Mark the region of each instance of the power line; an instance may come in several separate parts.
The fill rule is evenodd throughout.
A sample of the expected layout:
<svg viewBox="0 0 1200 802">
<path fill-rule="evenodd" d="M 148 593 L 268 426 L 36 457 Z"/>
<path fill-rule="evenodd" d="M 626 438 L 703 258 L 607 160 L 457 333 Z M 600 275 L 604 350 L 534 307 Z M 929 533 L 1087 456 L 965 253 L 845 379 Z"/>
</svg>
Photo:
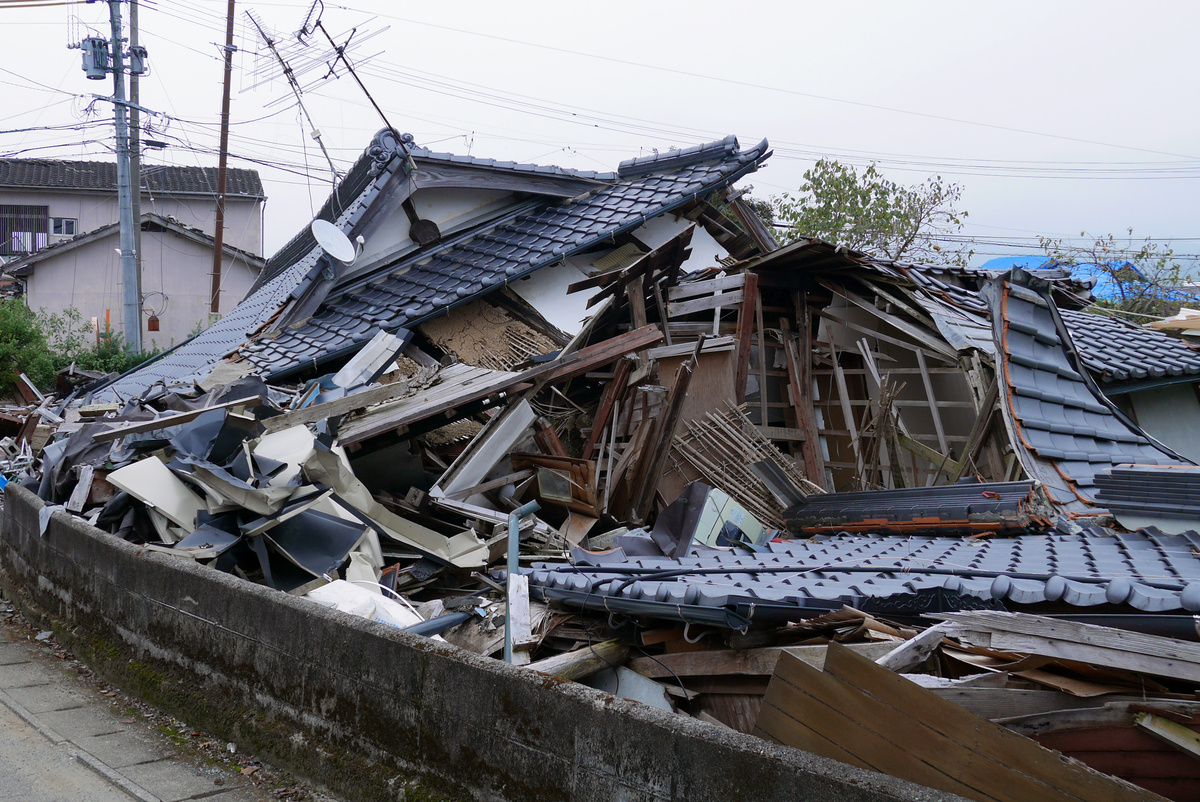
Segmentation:
<svg viewBox="0 0 1200 802">
<path fill-rule="evenodd" d="M 630 66 L 743 87 L 871 109 L 970 126 L 1059 140 L 1190 159 L 1199 158 L 1194 156 L 1082 138 L 1035 131 L 996 124 L 974 121 L 850 100 L 740 80 L 723 76 L 703 74 L 685 70 L 532 42 L 382 13 L 377 16 L 402 22 L 434 28 L 477 37 Z M 330 7 L 350 11 L 356 11 L 349 7 L 330 4 Z"/>
</svg>

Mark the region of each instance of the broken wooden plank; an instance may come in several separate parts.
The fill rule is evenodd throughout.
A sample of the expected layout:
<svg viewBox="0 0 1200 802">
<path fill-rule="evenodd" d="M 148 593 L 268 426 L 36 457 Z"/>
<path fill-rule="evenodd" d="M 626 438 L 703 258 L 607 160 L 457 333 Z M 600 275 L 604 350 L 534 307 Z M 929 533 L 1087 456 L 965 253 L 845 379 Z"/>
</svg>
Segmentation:
<svg viewBox="0 0 1200 802">
<path fill-rule="evenodd" d="M 744 403 L 747 389 L 754 320 L 753 309 L 753 302 L 743 303 L 739 309 L 735 339 L 737 346 L 737 356 L 735 380 L 735 396 L 737 405 Z M 758 274 L 750 273 L 746 275 L 744 292 L 747 297 L 755 300 L 758 296 Z"/>
<path fill-rule="evenodd" d="M 533 470 L 521 470 L 513 473 L 480 483 L 480 484 L 446 493 L 446 497 L 455 500 L 461 500 L 477 494 L 488 492 L 511 484 L 515 484 L 533 476 Z"/>
<path fill-rule="evenodd" d="M 215 410 L 257 406 L 265 403 L 265 397 L 256 395 L 252 397 L 218 404 L 208 407 L 161 417 L 148 421 L 131 424 L 97 433 L 93 438 L 95 442 L 105 442 L 118 439 L 127 435 L 153 431 L 189 422 L 208 412 Z M 278 416 L 269 420 L 273 421 L 286 416 Z"/>
<path fill-rule="evenodd" d="M 902 643 L 882 657 L 875 660 L 877 665 L 898 673 L 906 672 L 924 663 L 941 643 L 948 628 L 943 622 L 930 627 L 912 638 Z"/>
<path fill-rule="evenodd" d="M 1026 802 L 1033 799 L 1055 802 L 1077 802 L 1082 799 L 1143 800 L 1156 798 L 1144 790 L 1102 774 L 1044 748 L 1030 740 L 977 717 L 835 643 L 830 645 L 823 673 L 788 655 L 782 656 L 764 700 L 755 732 L 761 737 L 951 793 L 1000 802 Z"/>
<path fill-rule="evenodd" d="M 753 275 L 757 278 L 756 274 L 738 273 L 712 279 L 690 282 L 669 288 L 668 293 L 668 299 L 673 302 L 701 296 L 720 291 L 735 289 L 741 287 Z"/>
<path fill-rule="evenodd" d="M 623 663 L 629 658 L 630 648 L 617 638 L 608 641 L 552 656 L 526 665 L 525 668 L 571 680 L 580 679 L 610 666 Z"/>
<path fill-rule="evenodd" d="M 633 362 L 629 359 L 621 359 L 617 364 L 615 375 L 612 381 L 607 384 L 598 407 L 592 426 L 592 430 L 582 452 L 582 459 L 592 459 L 599 439 L 608 423 L 614 406 L 623 395 L 630 375 L 633 369 Z"/>
<path fill-rule="evenodd" d="M 684 401 L 704 342 L 703 335 L 698 341 L 691 358 L 679 366 L 669 393 L 664 413 L 658 418 L 654 432 L 646 446 L 649 450 L 649 459 L 639 461 L 631 492 L 631 501 L 628 518 L 638 524 L 646 521 L 653 503 L 654 494 L 666 464 L 672 442 L 682 414 Z"/>
<path fill-rule="evenodd" d="M 34 383 L 22 371 L 18 376 L 14 383 L 25 404 L 41 404 L 45 402 L 45 396 L 39 391 Z"/>
<path fill-rule="evenodd" d="M 1194 758 L 1200 758 L 1200 734 L 1183 725 L 1160 715 L 1156 715 L 1148 712 L 1137 713 L 1134 719 L 1136 726 L 1162 741 Z"/>
<path fill-rule="evenodd" d="M 947 633 L 972 644 L 1009 651 L 1048 656 L 1200 683 L 1200 645 L 1170 638 L 1034 615 L 992 611 L 935 614 L 948 622 Z"/>
<path fill-rule="evenodd" d="M 931 463 L 940 471 L 944 471 L 947 475 L 960 476 L 965 466 L 949 457 L 948 453 L 942 453 L 899 431 L 895 436 L 900 446 Z"/>
<path fill-rule="evenodd" d="M 539 447 L 547 454 L 566 457 L 568 453 L 557 433 L 545 418 L 539 417 L 534 424 L 535 431 L 534 438 Z"/>
<path fill-rule="evenodd" d="M 578 376 L 627 354 L 660 341 L 663 335 L 657 326 L 650 325 L 620 335 L 519 373 L 513 373 L 462 366 L 459 372 L 467 375 L 458 379 L 451 395 L 447 397 L 445 384 L 435 385 L 426 392 L 371 412 L 370 420 L 357 420 L 344 425 L 338 433 L 339 444 L 351 445 L 371 438 L 483 400 L 492 396 L 509 392 L 519 385 L 532 381 L 557 382 Z M 443 376 L 458 365 L 443 370 Z"/>
<path fill-rule="evenodd" d="M 995 414 L 998 397 L 998 381 L 993 378 L 981 404 L 979 412 L 970 432 L 957 470 L 951 471 L 947 478 L 949 483 L 957 482 L 967 465 L 971 464 L 983 445 Z"/>
<path fill-rule="evenodd" d="M 75 486 L 66 505 L 67 510 L 74 513 L 82 513 L 89 498 L 95 471 L 94 465 L 85 464 L 78 467 L 78 478 Z"/>
<path fill-rule="evenodd" d="M 785 334 L 784 339 L 785 362 L 790 386 L 793 395 L 792 402 L 797 419 L 796 424 L 806 435 L 800 449 L 807 479 L 821 489 L 826 489 L 824 466 L 812 402 L 812 367 L 811 320 L 807 303 L 799 292 L 794 295 L 799 341 Z"/>
<path fill-rule="evenodd" d="M 704 297 L 688 301 L 674 302 L 668 302 L 668 317 L 674 318 L 697 312 L 729 306 L 742 303 L 744 297 L 742 289 L 727 293 L 718 293 L 708 297 Z"/>
<path fill-rule="evenodd" d="M 827 651 L 827 644 L 799 646 L 728 650 L 711 650 L 677 653 L 635 658 L 629 662 L 629 667 L 650 678 L 661 679 L 699 677 L 751 676 L 771 676 L 782 653 L 787 653 L 819 669 L 823 666 Z M 845 646 L 869 659 L 878 659 L 891 652 L 896 644 L 889 642 L 846 644 Z"/>
</svg>

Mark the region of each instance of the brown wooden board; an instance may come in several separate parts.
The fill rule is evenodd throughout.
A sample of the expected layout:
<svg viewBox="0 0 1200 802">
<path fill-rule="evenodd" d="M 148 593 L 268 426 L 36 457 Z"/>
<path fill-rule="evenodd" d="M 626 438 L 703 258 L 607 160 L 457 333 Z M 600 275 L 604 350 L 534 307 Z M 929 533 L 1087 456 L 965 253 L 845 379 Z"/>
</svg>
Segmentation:
<svg viewBox="0 0 1200 802">
<path fill-rule="evenodd" d="M 737 694 L 725 694 L 704 694 L 697 698 L 694 704 L 699 710 L 707 713 L 730 728 L 743 733 L 752 734 L 760 711 L 763 696 L 759 695 Z"/>
<path fill-rule="evenodd" d="M 828 649 L 824 644 L 799 646 L 733 650 L 711 650 L 637 658 L 630 662 L 629 667 L 651 678 L 664 679 L 694 677 L 768 676 L 774 672 L 781 653 L 785 652 L 819 669 L 823 664 Z M 848 645 L 843 647 L 860 653 L 867 659 L 874 660 L 886 654 L 894 647 L 894 643 L 866 643 Z"/>
<path fill-rule="evenodd" d="M 755 732 L 761 737 L 974 799 L 1020 802 L 1031 800 L 1142 800 L 1160 798 L 1062 757 L 1025 738 L 971 714 L 835 643 L 830 645 L 823 673 L 788 655 L 781 656 L 764 701 Z"/>
</svg>

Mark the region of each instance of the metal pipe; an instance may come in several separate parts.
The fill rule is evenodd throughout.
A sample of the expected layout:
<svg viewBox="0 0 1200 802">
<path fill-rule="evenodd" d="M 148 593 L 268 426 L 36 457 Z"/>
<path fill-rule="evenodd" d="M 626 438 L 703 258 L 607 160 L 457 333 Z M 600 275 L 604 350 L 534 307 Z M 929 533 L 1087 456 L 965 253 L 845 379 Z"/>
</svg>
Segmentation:
<svg viewBox="0 0 1200 802">
<path fill-rule="evenodd" d="M 511 602 L 513 587 L 513 578 L 518 569 L 519 533 L 520 520 L 540 510 L 540 505 L 536 500 L 529 502 L 509 513 L 508 521 L 507 566 L 505 616 L 504 662 L 512 664 L 512 636 L 511 615 L 512 611 Z"/>
<path fill-rule="evenodd" d="M 404 631 L 417 635 L 428 637 L 439 635 L 467 621 L 472 617 L 472 613 L 466 612 L 451 612 L 408 627 Z"/>
</svg>

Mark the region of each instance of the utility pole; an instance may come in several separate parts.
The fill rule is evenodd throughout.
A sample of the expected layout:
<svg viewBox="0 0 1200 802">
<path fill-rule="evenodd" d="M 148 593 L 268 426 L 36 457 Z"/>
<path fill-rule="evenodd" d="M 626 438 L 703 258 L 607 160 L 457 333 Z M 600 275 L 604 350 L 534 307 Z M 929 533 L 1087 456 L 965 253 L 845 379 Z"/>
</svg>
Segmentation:
<svg viewBox="0 0 1200 802">
<path fill-rule="evenodd" d="M 215 229 L 214 256 L 211 287 L 210 320 L 219 313 L 219 298 L 223 257 L 223 234 L 226 197 L 227 163 L 232 61 L 235 0 L 229 0 L 227 13 L 226 36 L 224 51 L 224 78 L 219 155 Z"/>
<path fill-rule="evenodd" d="M 108 0 L 110 9 L 112 70 L 114 77 L 114 99 L 117 152 L 118 201 L 120 209 L 120 234 L 123 292 L 123 311 L 124 335 L 127 348 L 133 353 L 141 353 L 141 303 L 137 262 L 135 258 L 134 226 L 130 180 L 130 157 L 124 77 L 120 0 Z"/>
<path fill-rule="evenodd" d="M 143 262 L 141 230 L 141 170 L 140 155 L 141 151 L 140 134 L 140 71 L 131 70 L 129 90 L 130 100 L 130 178 L 132 193 L 132 216 L 134 223 L 134 248 L 137 278 L 136 286 L 140 312 L 142 293 L 141 281 Z M 135 53 L 139 46 L 138 0 L 130 0 L 129 19 L 130 38 L 130 53 Z"/>
</svg>

